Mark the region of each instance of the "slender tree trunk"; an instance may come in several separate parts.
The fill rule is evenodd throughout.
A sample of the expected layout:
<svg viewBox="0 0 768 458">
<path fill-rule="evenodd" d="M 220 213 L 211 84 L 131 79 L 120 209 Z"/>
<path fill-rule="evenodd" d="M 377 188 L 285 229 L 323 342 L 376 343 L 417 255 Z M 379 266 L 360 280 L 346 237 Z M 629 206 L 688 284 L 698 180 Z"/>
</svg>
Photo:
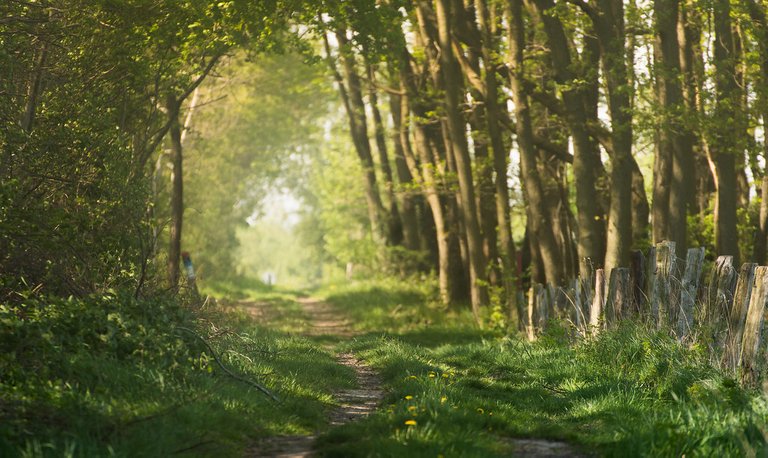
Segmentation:
<svg viewBox="0 0 768 458">
<path fill-rule="evenodd" d="M 523 64 L 524 58 L 524 30 L 522 12 L 522 0 L 510 0 L 507 6 L 507 19 L 509 23 L 509 50 L 510 80 L 515 108 L 517 139 L 520 153 L 521 171 L 524 182 L 524 193 L 526 197 L 530 240 L 538 241 L 531 246 L 532 257 L 535 258 L 534 251 L 539 251 L 547 282 L 557 285 L 564 281 L 564 273 L 559 258 L 552 222 L 544 208 L 544 198 L 543 187 L 537 169 L 531 117 L 527 93 L 525 89 Z"/>
<path fill-rule="evenodd" d="M 685 109 L 681 83 L 680 48 L 677 32 L 677 25 L 679 13 L 679 0 L 654 0 L 654 9 L 656 32 L 655 51 L 657 87 L 657 98 L 662 120 L 659 130 L 659 140 L 654 179 L 654 241 L 658 242 L 664 239 L 675 241 L 681 253 L 685 253 L 687 244 L 687 207 L 690 188 L 689 172 L 692 166 L 692 155 L 691 146 L 686 140 L 686 128 L 681 121 Z M 657 224 L 656 217 L 660 219 Z"/>
<path fill-rule="evenodd" d="M 37 57 L 31 80 L 28 87 L 25 108 L 21 121 L 21 127 L 26 132 L 31 132 L 33 127 L 36 112 L 42 87 L 43 76 L 48 54 L 48 42 L 44 41 Z"/>
<path fill-rule="evenodd" d="M 597 0 L 598 12 L 593 19 L 596 32 L 601 44 L 603 67 L 607 89 L 608 106 L 611 118 L 611 130 L 614 153 L 612 159 L 610 178 L 612 191 L 609 211 L 605 269 L 608 273 L 615 267 L 627 266 L 632 245 L 632 146 L 633 136 L 632 125 L 631 96 L 627 87 L 628 73 L 624 51 L 625 45 L 623 0 Z"/>
<path fill-rule="evenodd" d="M 726 0 L 714 0 L 714 27 L 715 31 L 714 50 L 716 105 L 710 145 L 710 152 L 712 160 L 715 165 L 717 194 L 715 213 L 716 223 L 715 228 L 717 252 L 721 255 L 733 255 L 735 263 L 738 266 L 739 254 L 736 211 L 737 205 L 736 159 L 739 153 L 737 139 L 741 124 L 739 120 L 740 114 L 735 112 L 739 98 L 739 90 L 736 85 L 735 76 L 734 46 L 730 14 L 730 2 Z"/>
<path fill-rule="evenodd" d="M 384 182 L 384 190 L 386 194 L 389 205 L 389 210 L 386 214 L 388 235 L 387 240 L 393 245 L 401 245 L 403 241 L 403 227 L 397 202 L 395 195 L 395 182 L 390 164 L 386 141 L 386 131 L 378 105 L 378 96 L 375 86 L 375 71 L 371 63 L 366 64 L 368 78 L 369 82 L 368 87 L 368 99 L 374 125 L 375 136 L 375 140 L 379 157 L 379 164 Z"/>
<path fill-rule="evenodd" d="M 355 60 L 349 48 L 349 43 L 344 29 L 338 29 L 335 35 L 339 44 L 340 57 L 344 71 L 343 77 L 336 68 L 331 52 L 327 37 L 324 37 L 327 59 L 330 67 L 338 86 L 348 117 L 350 131 L 356 151 L 363 167 L 365 192 L 372 235 L 375 240 L 383 240 L 389 244 L 386 235 L 385 212 L 379 191 L 375 172 L 375 168 L 368 136 L 367 119 L 360 80 L 357 74 Z"/>
<path fill-rule="evenodd" d="M 172 166 L 171 183 L 171 218 L 170 237 L 168 255 L 168 270 L 169 286 L 172 292 L 179 291 L 181 244 L 184 208 L 183 199 L 183 161 L 181 135 L 181 127 L 179 120 L 180 102 L 173 97 L 169 95 L 166 102 L 166 109 L 172 122 L 169 130 L 171 146 L 171 162 Z"/>
<path fill-rule="evenodd" d="M 452 50 L 450 0 L 436 0 L 436 14 L 439 34 L 440 60 L 445 86 L 445 108 L 453 155 L 456 163 L 461 199 L 461 212 L 467 235 L 467 250 L 469 265 L 471 301 L 475 317 L 479 318 L 480 307 L 488 302 L 486 275 L 482 249 L 482 239 L 478 221 L 471 164 L 466 135 L 466 125 L 459 108 L 460 101 L 459 95 L 463 93 L 459 79 L 460 72 L 456 63 Z"/>
<path fill-rule="evenodd" d="M 569 51 L 573 47 L 568 40 L 561 22 L 551 11 L 555 6 L 553 0 L 536 0 L 535 4 L 549 42 L 550 52 L 556 80 L 565 87 L 562 91 L 563 102 L 566 110 L 566 122 L 572 137 L 574 150 L 573 169 L 579 232 L 578 243 L 579 271 L 588 273 L 590 265 L 602 267 L 605 253 L 605 212 L 600 204 L 600 200 L 595 198 L 602 168 L 599 152 L 594 141 L 590 139 L 586 129 L 585 123 L 590 117 L 586 111 L 587 104 L 586 95 L 577 82 L 577 78 L 584 80 L 584 75 L 576 75 L 572 70 L 574 66 Z"/>
<path fill-rule="evenodd" d="M 697 119 L 701 112 L 701 85 L 704 69 L 701 41 L 700 20 L 696 11 L 696 6 L 692 4 L 690 0 L 686 0 L 679 9 L 678 32 L 678 40 L 680 44 L 680 60 L 683 79 L 683 94 L 688 118 Z M 689 207 L 693 213 L 702 214 L 708 211 L 711 194 L 715 191 L 714 181 L 707 157 L 705 140 L 700 130 L 696 124 L 692 129 L 686 130 L 689 137 L 686 141 L 692 145 L 692 184 L 693 190 L 689 202 Z"/>
<path fill-rule="evenodd" d="M 413 178 L 406 161 L 406 150 L 412 155 L 409 130 L 407 122 L 407 114 L 403 112 L 401 94 L 390 94 L 389 103 L 393 126 L 392 140 L 395 155 L 394 162 L 399 184 L 401 189 L 400 198 L 402 211 L 400 213 L 402 225 L 404 247 L 410 250 L 417 251 L 421 248 L 420 235 L 417 212 L 417 203 L 412 188 Z M 403 122 L 404 113 L 406 117 L 406 123 Z"/>
<path fill-rule="evenodd" d="M 497 46 L 488 12 L 484 0 L 475 0 L 477 15 L 483 42 L 482 51 L 485 64 L 485 83 L 486 91 L 485 104 L 487 125 L 493 156 L 493 165 L 495 173 L 495 179 L 494 183 L 499 240 L 503 282 L 508 302 L 515 301 L 514 286 L 514 279 L 518 274 L 516 267 L 516 261 L 517 255 L 511 229 L 511 222 L 510 199 L 508 185 L 508 150 L 502 136 L 500 120 L 502 116 L 499 100 L 501 99 L 497 82 L 496 60 L 492 54 L 496 52 Z"/>
</svg>

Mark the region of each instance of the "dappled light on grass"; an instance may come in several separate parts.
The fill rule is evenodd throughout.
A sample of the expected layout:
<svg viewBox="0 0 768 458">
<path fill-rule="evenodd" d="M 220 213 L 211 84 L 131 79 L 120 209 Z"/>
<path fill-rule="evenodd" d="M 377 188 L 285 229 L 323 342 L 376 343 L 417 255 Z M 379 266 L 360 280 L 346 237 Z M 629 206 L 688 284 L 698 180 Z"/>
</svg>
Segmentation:
<svg viewBox="0 0 768 458">
<path fill-rule="evenodd" d="M 575 446 L 609 456 L 738 456 L 765 453 L 768 430 L 768 403 L 763 395 L 745 390 L 710 366 L 703 352 L 686 348 L 662 332 L 651 331 L 629 321 L 615 330 L 602 333 L 599 337 L 571 345 L 566 327 L 554 326 L 535 343 L 478 330 L 472 326 L 457 326 L 453 319 L 433 315 L 434 321 L 418 323 L 392 312 L 404 308 L 402 297 L 412 287 L 407 284 L 376 299 L 379 289 L 357 283 L 351 296 L 339 291 L 328 297 L 346 310 L 368 302 L 364 313 L 359 311 L 361 327 L 372 332 L 342 346 L 344 350 L 358 353 L 380 372 L 390 390 L 381 411 L 362 422 L 332 431 L 320 439 L 320 448 L 331 456 L 379 454 L 386 456 L 503 456 L 513 454 L 514 438 L 528 437 L 568 441 Z M 406 305 L 429 317 L 429 304 L 414 302 Z"/>
</svg>

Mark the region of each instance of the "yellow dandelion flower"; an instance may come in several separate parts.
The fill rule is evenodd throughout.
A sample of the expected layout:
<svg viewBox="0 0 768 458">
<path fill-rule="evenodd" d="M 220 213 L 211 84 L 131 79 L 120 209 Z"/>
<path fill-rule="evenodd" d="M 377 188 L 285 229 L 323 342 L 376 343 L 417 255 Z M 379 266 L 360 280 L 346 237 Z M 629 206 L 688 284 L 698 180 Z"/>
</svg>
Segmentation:
<svg viewBox="0 0 768 458">
<path fill-rule="evenodd" d="M 404 399 L 406 400 L 410 400 L 414 398 L 413 397 L 412 395 L 406 395 Z"/>
<path fill-rule="evenodd" d="M 408 409 L 409 412 L 412 412 L 417 410 L 417 407 L 415 406 L 409 406 Z"/>
<path fill-rule="evenodd" d="M 407 378 L 409 379 L 417 379 L 417 377 L 413 375 L 412 375 Z"/>
<path fill-rule="evenodd" d="M 431 378 L 435 378 L 436 377 L 436 373 L 434 371 L 430 371 L 428 375 L 430 379 Z"/>
<path fill-rule="evenodd" d="M 417 424 L 416 420 L 409 419 L 411 420 L 405 420 L 404 424 L 408 426 L 415 426 Z"/>
<path fill-rule="evenodd" d="M 441 404 L 446 402 L 447 401 L 447 397 L 446 396 L 442 396 L 440 400 Z"/>
</svg>

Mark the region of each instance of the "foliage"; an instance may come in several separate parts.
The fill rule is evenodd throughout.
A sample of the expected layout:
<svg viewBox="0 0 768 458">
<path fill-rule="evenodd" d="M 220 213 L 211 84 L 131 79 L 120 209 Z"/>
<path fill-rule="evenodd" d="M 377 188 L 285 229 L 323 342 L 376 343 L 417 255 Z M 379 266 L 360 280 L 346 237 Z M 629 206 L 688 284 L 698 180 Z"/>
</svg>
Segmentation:
<svg viewBox="0 0 768 458">
<path fill-rule="evenodd" d="M 247 442 L 258 437 L 312 432 L 325 423 L 325 413 L 331 404 L 330 391 L 351 384 L 350 370 L 339 367 L 330 355 L 304 339 L 255 326 L 243 316 L 211 311 L 195 314 L 170 299 L 136 300 L 130 295 L 121 292 L 78 299 L 25 300 L 21 305 L 0 305 L 0 442 L 2 456 L 164 456 L 185 450 L 208 455 L 239 456 Z M 228 368 L 246 378 L 261 382 L 282 398 L 279 406 L 251 387 L 227 376 L 214 362 L 213 357 L 197 337 L 180 329 L 191 328 L 208 340 Z"/>
<path fill-rule="evenodd" d="M 191 131 L 186 144 L 185 181 L 186 187 L 187 221 L 184 245 L 193 256 L 203 278 L 222 279 L 235 273 L 238 266 L 244 262 L 242 256 L 247 249 L 239 250 L 240 242 L 239 235 L 247 230 L 246 221 L 257 222 L 264 217 L 263 201 L 275 188 L 299 186 L 322 140 L 322 122 L 328 107 L 328 91 L 323 74 L 317 66 L 307 65 L 297 53 L 265 56 L 251 62 L 241 55 L 230 60 L 215 79 L 201 89 L 200 107 L 192 113 Z"/>
</svg>

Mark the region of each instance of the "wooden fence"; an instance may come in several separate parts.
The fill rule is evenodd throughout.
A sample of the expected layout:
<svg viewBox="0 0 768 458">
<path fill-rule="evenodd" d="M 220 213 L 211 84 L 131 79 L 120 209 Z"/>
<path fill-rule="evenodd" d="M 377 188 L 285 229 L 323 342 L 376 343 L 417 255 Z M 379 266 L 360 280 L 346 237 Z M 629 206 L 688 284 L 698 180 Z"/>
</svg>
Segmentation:
<svg viewBox="0 0 768 458">
<path fill-rule="evenodd" d="M 768 267 L 745 262 L 737 272 L 731 256 L 719 256 L 708 275 L 703 276 L 704 248 L 690 248 L 686 254 L 684 266 L 680 264 L 674 242 L 663 242 L 650 249 L 647 256 L 638 251 L 633 253 L 631 268 L 614 268 L 607 277 L 601 268 L 579 279 L 572 280 L 567 287 L 537 285 L 531 286 L 523 307 L 527 310 L 526 335 L 532 340 L 543 330 L 551 319 L 565 320 L 573 324 L 577 335 L 581 337 L 593 336 L 602 330 L 614 328 L 621 320 L 632 319 L 642 321 L 658 329 L 667 329 L 683 344 L 699 343 L 707 345 L 714 362 L 727 371 L 739 375 L 742 384 L 755 385 L 766 362 L 768 341 L 764 327 L 764 320 L 768 298 Z"/>
</svg>

